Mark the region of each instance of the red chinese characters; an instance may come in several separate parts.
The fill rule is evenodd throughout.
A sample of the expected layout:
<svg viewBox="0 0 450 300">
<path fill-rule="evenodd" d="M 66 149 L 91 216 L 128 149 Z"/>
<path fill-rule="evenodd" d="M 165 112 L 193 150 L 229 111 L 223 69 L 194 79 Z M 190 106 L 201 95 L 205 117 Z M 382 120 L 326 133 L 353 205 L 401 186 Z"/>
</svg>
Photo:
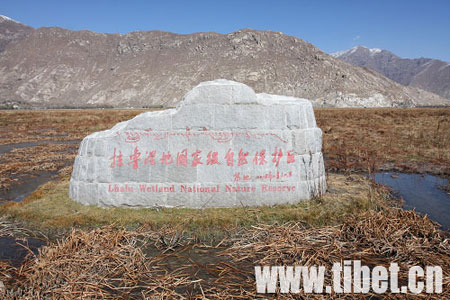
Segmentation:
<svg viewBox="0 0 450 300">
<path fill-rule="evenodd" d="M 283 155 L 283 153 L 281 147 L 277 153 L 277 148 L 276 146 L 274 153 L 272 154 L 273 158 L 272 161 L 275 165 L 275 166 L 279 167 L 278 166 Z"/>
<path fill-rule="evenodd" d="M 235 153 L 230 150 L 232 149 L 228 149 L 227 154 L 226 152 L 225 158 L 227 161 L 227 166 L 233 166 L 234 164 L 233 160 L 234 154 Z"/>
<path fill-rule="evenodd" d="M 236 167 L 247 165 L 250 163 L 255 166 L 260 166 L 265 165 L 277 167 L 282 163 L 290 164 L 295 162 L 294 150 L 290 150 L 285 152 L 280 148 L 276 147 L 271 154 L 272 159 L 268 161 L 266 157 L 267 150 L 263 149 L 255 152 L 254 156 L 249 157 L 249 152 L 241 148 L 235 157 L 234 153 L 230 147 L 223 156 L 217 151 L 204 151 L 197 149 L 190 153 L 187 148 L 177 152 L 176 156 L 172 155 L 170 151 L 159 153 L 155 150 L 149 150 L 145 151 L 143 156 L 140 149 L 136 146 L 130 155 L 128 165 L 135 169 L 145 166 L 150 167 L 157 164 L 166 165 L 173 165 L 177 167 L 196 167 L 205 164 L 206 166 L 221 165 L 225 165 L 229 167 L 238 166 Z M 110 168 L 120 167 L 124 165 L 122 151 L 114 147 L 113 154 L 109 159 L 111 161 Z"/>
<path fill-rule="evenodd" d="M 119 152 L 117 156 L 116 155 L 116 148 L 115 146 L 113 156 L 109 159 L 112 160 L 111 165 L 110 163 L 110 168 L 115 168 L 117 164 L 117 166 L 122 166 L 123 164 L 122 153 L 119 149 L 118 153 Z"/>
<path fill-rule="evenodd" d="M 287 158 L 287 162 L 288 164 L 296 162 L 295 161 L 295 157 L 293 151 L 294 150 L 290 150 L 289 152 L 288 150 L 287 156 L 288 154 Z"/>
<path fill-rule="evenodd" d="M 207 165 L 211 165 L 218 164 L 220 165 L 218 158 L 218 152 L 214 152 L 210 151 L 207 156 Z"/>
<path fill-rule="evenodd" d="M 200 164 L 204 164 L 201 162 L 201 158 L 200 155 L 201 151 L 200 150 L 196 150 L 192 155 L 193 158 L 192 165 L 194 167 Z"/>
<path fill-rule="evenodd" d="M 136 146 L 132 155 L 130 155 L 130 162 L 128 164 L 133 166 L 133 169 L 138 169 L 138 161 L 142 160 L 140 158 L 140 156 L 141 154 Z"/>
<path fill-rule="evenodd" d="M 145 166 L 148 162 L 150 165 L 154 165 L 155 164 L 155 160 L 156 152 L 154 149 L 154 151 L 148 152 L 146 152 L 146 155 L 148 155 L 144 160 L 144 164 Z"/>
<path fill-rule="evenodd" d="M 266 164 L 265 155 L 266 150 L 264 149 L 259 152 L 259 154 L 257 151 L 254 157 L 253 161 L 255 165 L 262 165 Z"/>
<path fill-rule="evenodd" d="M 233 176 L 233 180 L 236 182 L 243 181 L 249 181 L 251 178 L 251 176 L 246 174 L 243 174 L 242 177 L 240 172 L 236 172 Z"/>
<path fill-rule="evenodd" d="M 183 149 L 182 151 L 177 153 L 177 157 L 176 164 L 178 166 L 180 165 L 187 166 L 187 149 Z"/>
<path fill-rule="evenodd" d="M 246 156 L 247 157 L 249 153 L 247 152 L 243 152 L 243 149 L 240 149 L 238 160 L 238 166 L 240 166 L 248 163 L 247 160 Z"/>
<path fill-rule="evenodd" d="M 172 164 L 173 160 L 172 156 L 171 156 L 170 152 L 167 152 L 167 155 L 164 151 L 162 154 L 161 160 L 160 160 L 163 165 L 167 165 Z"/>
</svg>

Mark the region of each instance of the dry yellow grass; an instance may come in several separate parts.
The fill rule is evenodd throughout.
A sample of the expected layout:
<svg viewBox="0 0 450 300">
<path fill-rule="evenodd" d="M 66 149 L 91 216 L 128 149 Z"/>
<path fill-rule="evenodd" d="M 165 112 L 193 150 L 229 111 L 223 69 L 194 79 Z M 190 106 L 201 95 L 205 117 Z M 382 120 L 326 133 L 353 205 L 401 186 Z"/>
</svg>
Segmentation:
<svg viewBox="0 0 450 300">
<path fill-rule="evenodd" d="M 0 295 L 2 299 L 144 299 L 226 299 L 373 299 L 448 299 L 450 295 L 450 252 L 449 241 L 428 218 L 419 216 L 415 212 L 395 209 L 389 209 L 382 212 L 367 212 L 363 216 L 349 217 L 342 225 L 317 228 L 306 228 L 302 223 L 294 222 L 278 225 L 260 224 L 249 229 L 242 229 L 239 234 L 211 246 L 195 243 L 175 248 L 161 241 L 162 236 L 167 240 L 177 240 L 177 231 L 162 232 L 145 229 L 130 231 L 109 226 L 89 231 L 75 230 L 61 240 L 43 248 L 36 257 L 30 256 L 23 266 L 16 268 L 0 263 L 0 280 L 5 282 L 6 288 Z M 433 294 L 405 295 L 392 293 L 378 294 L 284 294 L 279 291 L 275 294 L 256 294 L 254 270 L 254 265 L 268 265 L 285 266 L 294 265 L 327 267 L 324 284 L 331 285 L 331 265 L 344 259 L 356 259 L 370 267 L 397 262 L 400 268 L 399 277 L 400 286 L 407 283 L 408 268 L 414 266 L 441 266 L 443 273 L 443 294 Z"/>
<path fill-rule="evenodd" d="M 66 110 L 60 110 L 0 110 L 0 129 L 2 133 L 0 137 L 0 144 L 10 144 L 30 141 L 53 140 L 66 140 L 81 139 L 90 133 L 109 128 L 118 122 L 130 119 L 145 110 L 108 109 Z"/>
<path fill-rule="evenodd" d="M 429 171 L 449 175 L 450 171 L 450 108 L 391 109 L 383 108 L 379 109 L 316 109 L 315 112 L 318 125 L 323 130 L 324 153 L 328 159 L 328 168 L 334 170 L 350 170 L 355 169 L 367 171 L 371 167 L 395 167 L 401 170 L 410 171 Z"/>
<path fill-rule="evenodd" d="M 270 207 L 196 210 L 188 209 L 133 209 L 115 208 L 105 209 L 83 206 L 70 200 L 67 195 L 68 177 L 73 159 L 76 150 L 60 145 L 19 149 L 2 157 L 0 183 L 19 174 L 45 170 L 60 170 L 63 179 L 43 185 L 22 203 L 8 203 L 0 206 L 0 216 L 14 218 L 23 228 L 17 229 L 13 226 L 0 226 L 0 236 L 15 235 L 24 230 L 71 231 L 73 227 L 82 227 L 43 249 L 37 257 L 31 256 L 19 269 L 0 261 L 0 280 L 7 285 L 7 293 L 0 296 L 3 299 L 71 299 L 75 297 L 89 299 L 140 299 L 151 296 L 170 299 L 242 299 L 267 298 L 266 294 L 256 296 L 252 271 L 254 264 L 290 264 L 308 261 L 327 265 L 334 260 L 359 257 L 367 265 L 386 264 L 393 260 L 403 266 L 433 264 L 442 266 L 445 273 L 443 295 L 418 295 L 417 298 L 443 299 L 449 297 L 450 285 L 448 270 L 450 253 L 449 241 L 430 220 L 414 213 L 391 208 L 387 205 L 388 191 L 357 175 L 330 174 L 328 179 L 329 191 L 324 197 L 293 205 Z M 450 109 L 317 109 L 316 114 L 318 125 L 324 130 L 324 152 L 328 169 L 350 172 L 355 170 L 372 171 L 377 167 L 387 164 L 412 171 L 416 168 L 450 174 Z M 42 140 L 65 140 L 80 139 L 92 132 L 109 128 L 117 122 L 131 118 L 143 110 L 54 110 L 50 111 L 0 111 L 0 144 Z M 181 254 L 187 247 L 196 248 L 206 255 L 208 263 L 197 261 L 191 256 L 187 257 L 179 267 Z M 219 241 L 221 252 L 194 241 Z M 161 252 L 146 253 L 143 247 L 146 241 L 154 244 Z M 403 299 L 402 295 L 386 294 L 382 298 Z M 367 295 L 362 296 L 346 295 L 347 299 L 366 299 Z M 39 152 L 50 152 L 47 159 L 39 159 Z M 147 227 L 145 232 L 132 230 L 143 225 Z M 273 297 L 292 299 L 291 295 L 279 295 Z M 323 299 L 324 295 L 314 295 L 309 299 Z M 332 295 L 327 298 L 340 299 L 343 295 Z M 87 230 L 106 225 L 99 229 Z"/>
<path fill-rule="evenodd" d="M 89 227 L 95 227 L 112 224 L 134 228 L 145 225 L 155 228 L 161 228 L 167 226 L 178 228 L 186 233 L 203 239 L 220 237 L 229 231 L 261 223 L 267 224 L 282 223 L 293 221 L 301 222 L 308 226 L 321 226 L 341 223 L 345 219 L 347 214 L 363 212 L 369 210 L 377 210 L 386 206 L 386 201 L 389 197 L 388 190 L 379 186 L 375 186 L 367 179 L 358 175 L 349 175 L 329 174 L 328 179 L 329 192 L 319 198 L 292 205 L 283 205 L 259 207 L 213 208 L 203 210 L 183 208 L 139 209 L 121 208 L 109 208 L 105 209 L 94 206 L 84 206 L 71 200 L 68 196 L 68 178 L 60 181 L 48 183 L 42 186 L 34 193 L 23 201 L 18 203 L 12 202 L 0 206 L 0 215 L 6 216 L 29 223 L 30 227 L 53 230 L 69 229 L 78 226 Z"/>
<path fill-rule="evenodd" d="M 391 168 L 408 171 L 427 171 L 446 175 L 450 175 L 450 108 L 429 108 L 425 109 L 315 109 L 318 124 L 324 132 L 324 151 L 327 169 L 333 171 L 372 171 L 378 167 Z M 118 122 L 130 119 L 145 110 L 89 109 L 85 110 L 6 111 L 0 111 L 0 145 L 5 144 L 38 141 L 58 141 L 79 140 L 93 132 L 110 128 Z M 64 145 L 47 144 L 15 150 L 0 157 L 0 191 L 4 191 L 21 182 L 20 177 L 36 174 L 41 171 L 54 171 L 72 165 L 78 145 Z M 70 166 L 64 173 L 71 173 Z"/>
<path fill-rule="evenodd" d="M 23 178 L 35 175 L 41 172 L 55 172 L 72 165 L 78 148 L 78 144 L 54 144 L 55 141 L 67 141 L 80 140 L 92 132 L 109 128 L 118 122 L 130 119 L 143 110 L 56 110 L 34 111 L 0 111 L 0 145 L 21 143 L 40 142 L 44 144 L 32 145 L 22 148 L 14 149 L 0 157 L 0 192 L 6 192 L 13 186 L 17 186 L 23 182 Z M 70 173 L 71 169 L 65 171 Z"/>
</svg>

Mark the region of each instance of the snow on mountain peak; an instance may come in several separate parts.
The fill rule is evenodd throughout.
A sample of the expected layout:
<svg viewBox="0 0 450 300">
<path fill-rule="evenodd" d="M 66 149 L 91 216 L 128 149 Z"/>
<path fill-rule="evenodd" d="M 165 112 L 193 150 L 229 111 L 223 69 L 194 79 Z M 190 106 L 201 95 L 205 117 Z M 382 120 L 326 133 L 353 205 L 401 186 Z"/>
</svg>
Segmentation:
<svg viewBox="0 0 450 300">
<path fill-rule="evenodd" d="M 368 50 L 372 53 L 370 54 L 373 54 L 379 53 L 383 50 L 378 48 L 373 48 Z"/>
<path fill-rule="evenodd" d="M 384 50 L 377 48 L 371 48 L 371 49 L 364 46 L 358 45 L 350 49 L 336 52 L 331 54 L 334 57 L 339 57 L 345 55 L 350 55 L 356 52 L 357 50 L 362 49 L 370 52 L 370 55 L 374 55 L 382 52 Z"/>
<path fill-rule="evenodd" d="M 358 45 L 359 46 L 356 46 L 350 49 L 346 50 L 339 51 L 331 54 L 333 57 L 339 57 L 346 54 L 352 54 L 357 51 L 359 47 L 363 47 Z M 365 48 L 364 46 L 363 48 Z"/>
<path fill-rule="evenodd" d="M 2 15 L 0 15 L 0 22 L 9 21 L 16 22 L 14 23 L 19 23 L 19 22 L 6 16 Z"/>
</svg>

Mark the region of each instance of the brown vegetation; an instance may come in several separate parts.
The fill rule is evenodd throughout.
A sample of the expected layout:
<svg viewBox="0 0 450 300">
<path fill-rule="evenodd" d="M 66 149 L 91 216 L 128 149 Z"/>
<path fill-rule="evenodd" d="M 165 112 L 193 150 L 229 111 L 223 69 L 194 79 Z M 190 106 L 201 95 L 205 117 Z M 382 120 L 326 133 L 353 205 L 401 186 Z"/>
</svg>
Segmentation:
<svg viewBox="0 0 450 300">
<path fill-rule="evenodd" d="M 28 178 L 42 172 L 55 172 L 67 167 L 71 168 L 64 173 L 70 173 L 74 158 L 78 149 L 79 141 L 92 132 L 109 128 L 118 122 L 129 119 L 143 111 L 139 110 L 57 110 L 35 111 L 0 111 L 0 150 L 2 145 L 26 143 L 0 156 L 0 200 L 11 187 L 23 183 Z M 67 142 L 72 141 L 73 143 L 60 144 L 55 142 Z"/>
<path fill-rule="evenodd" d="M 321 265 L 327 267 L 324 283 L 329 284 L 331 279 L 329 270 L 334 262 L 339 262 L 343 259 L 358 259 L 365 265 L 372 267 L 379 265 L 388 266 L 390 262 L 397 262 L 400 268 L 399 282 L 402 286 L 407 280 L 407 269 L 412 266 L 440 265 L 444 273 L 442 294 L 417 295 L 418 298 L 443 299 L 450 297 L 450 242 L 429 218 L 419 216 L 415 212 L 392 209 L 381 212 L 368 212 L 362 217 L 349 218 L 343 225 L 307 229 L 300 223 L 290 223 L 279 225 L 260 225 L 244 230 L 231 238 L 226 239 L 213 246 L 190 242 L 179 244 L 179 233 L 174 230 L 154 231 L 143 229 L 136 231 L 128 231 L 110 226 L 88 231 L 75 230 L 64 239 L 41 249 L 36 258 L 30 256 L 23 266 L 17 269 L 5 264 L 0 265 L 0 281 L 5 281 L 6 287 L 2 299 L 141 299 L 147 297 L 154 299 L 253 299 L 257 298 L 298 299 L 323 299 L 324 295 L 257 294 L 255 288 L 254 265 Z M 353 294 L 341 295 L 333 294 L 325 297 L 329 299 L 366 299 L 371 296 L 380 297 L 374 294 L 364 295 Z M 382 298 L 403 299 L 404 295 L 387 293 Z"/>
<path fill-rule="evenodd" d="M 316 109 L 315 112 L 318 125 L 323 131 L 324 153 L 328 170 L 352 171 L 356 170 L 369 171 L 373 169 L 394 169 L 409 172 L 428 172 L 446 175 L 450 175 L 450 108 L 393 109 L 382 108 L 378 109 Z"/>
<path fill-rule="evenodd" d="M 392 168 L 407 171 L 430 171 L 446 175 L 450 175 L 450 108 L 445 108 L 427 109 L 315 109 L 318 126 L 323 129 L 324 151 L 327 171 L 343 171 L 347 173 L 355 171 L 372 172 L 380 168 Z M 36 111 L 0 111 L 0 144 L 43 141 L 48 143 L 15 149 L 0 156 L 0 200 L 11 186 L 20 189 L 20 184 L 24 178 L 44 172 L 59 172 L 63 177 L 70 175 L 72 164 L 79 144 L 55 144 L 50 142 L 79 140 L 92 132 L 109 128 L 117 122 L 131 118 L 144 110 L 110 110 L 58 110 Z M 58 190 L 57 195 L 65 195 L 65 191 Z M 17 209 L 14 213 L 21 215 L 23 211 Z M 73 214 L 65 212 L 65 217 Z M 65 207 L 72 207 L 66 203 Z M 39 206 L 38 210 L 46 206 Z M 30 215 L 28 219 L 35 219 Z"/>
<path fill-rule="evenodd" d="M 50 140 L 70 140 L 81 139 L 93 132 L 110 128 L 118 122 L 130 119 L 144 110 L 130 110 L 100 109 L 78 110 L 72 110 L 0 110 L 0 129 L 2 133 L 0 137 L 0 144 L 13 144 L 23 142 Z"/>
<path fill-rule="evenodd" d="M 31 253 L 23 265 L 17 268 L 6 262 L 0 262 L 0 280 L 7 286 L 1 299 L 140 299 L 144 298 L 239 299 L 267 298 L 266 295 L 256 295 L 253 267 L 259 264 L 287 265 L 298 264 L 319 264 L 327 266 L 343 259 L 361 259 L 362 263 L 371 266 L 396 261 L 403 270 L 412 265 L 440 265 L 444 271 L 444 295 L 418 295 L 417 298 L 442 299 L 450 297 L 450 250 L 448 238 L 428 218 L 386 206 L 386 191 L 359 176 L 331 174 L 328 179 L 330 189 L 325 197 L 296 205 L 280 206 L 276 209 L 260 208 L 204 210 L 158 210 L 103 209 L 83 206 L 67 199 L 67 181 L 78 144 L 54 144 L 50 143 L 17 149 L 0 156 L 0 183 L 2 191 L 21 180 L 22 176 L 37 174 L 42 171 L 60 171 L 60 180 L 42 186 L 22 203 L 8 203 L 1 206 L 0 214 L 27 222 L 25 228 L 63 228 L 71 232 L 42 249 L 36 257 Z M 395 168 L 408 171 L 430 171 L 450 176 L 450 108 L 434 109 L 316 109 L 316 119 L 324 134 L 324 153 L 328 170 L 350 173 L 356 171 L 372 172 L 380 168 Z M 0 145 L 25 142 L 79 140 L 92 132 L 112 127 L 117 122 L 131 118 L 143 110 L 54 110 L 50 111 L 0 111 Z M 29 231 L 16 224 L 1 221 L 0 237 L 26 235 Z M 205 242 L 198 233 L 225 230 L 228 234 L 216 235 L 215 244 Z M 350 299 L 366 299 L 368 295 L 345 295 Z M 323 295 L 308 295 L 308 299 L 323 299 Z M 278 294 L 273 296 L 282 299 L 294 296 Z M 404 298 L 404 296 L 389 294 L 386 298 Z M 342 299 L 344 295 L 330 295 L 331 299 Z M 70 230 L 79 226 L 88 227 L 83 230 Z M 113 222 L 117 225 L 97 228 Z M 142 225 L 146 227 L 136 231 L 132 229 Z"/>
<path fill-rule="evenodd" d="M 429 108 L 425 109 L 315 109 L 318 126 L 324 131 L 324 151 L 328 171 L 372 171 L 379 168 L 416 172 L 424 171 L 446 175 L 450 175 L 450 108 Z M 118 122 L 130 119 L 144 110 L 93 109 L 89 110 L 6 111 L 0 111 L 0 145 L 42 141 L 48 141 L 49 143 L 15 150 L 0 156 L 0 187 L 3 192 L 18 183 L 22 182 L 21 177 L 35 174 L 42 171 L 55 171 L 72 165 L 77 149 L 77 144 L 50 144 L 51 141 L 67 141 L 80 140 L 90 133 L 110 128 Z M 71 173 L 68 168 L 65 173 Z"/>
</svg>

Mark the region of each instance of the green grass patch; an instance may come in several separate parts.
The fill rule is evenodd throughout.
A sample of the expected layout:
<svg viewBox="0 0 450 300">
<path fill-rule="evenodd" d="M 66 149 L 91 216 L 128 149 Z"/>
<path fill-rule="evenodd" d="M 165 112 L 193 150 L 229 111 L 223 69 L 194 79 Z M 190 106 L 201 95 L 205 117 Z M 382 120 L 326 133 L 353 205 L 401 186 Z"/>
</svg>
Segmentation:
<svg viewBox="0 0 450 300">
<path fill-rule="evenodd" d="M 338 224 L 344 220 L 346 215 L 379 208 L 386 204 L 387 190 L 375 186 L 368 180 L 362 176 L 354 175 L 349 176 L 332 174 L 328 177 L 328 192 L 319 198 L 301 202 L 294 205 L 284 205 L 252 207 L 218 208 L 197 209 L 181 208 L 162 208 L 158 209 L 146 208 L 101 208 L 94 206 L 85 206 L 71 200 L 68 196 L 68 178 L 58 181 L 45 184 L 21 203 L 6 203 L 0 207 L 0 215 L 10 217 L 24 222 L 37 229 L 63 230 L 75 227 L 92 228 L 112 224 L 126 228 L 133 229 L 144 225 L 156 229 L 168 226 L 200 238 L 219 237 L 228 232 L 258 224 L 281 224 L 292 221 L 302 222 L 307 226 L 320 226 Z"/>
</svg>

